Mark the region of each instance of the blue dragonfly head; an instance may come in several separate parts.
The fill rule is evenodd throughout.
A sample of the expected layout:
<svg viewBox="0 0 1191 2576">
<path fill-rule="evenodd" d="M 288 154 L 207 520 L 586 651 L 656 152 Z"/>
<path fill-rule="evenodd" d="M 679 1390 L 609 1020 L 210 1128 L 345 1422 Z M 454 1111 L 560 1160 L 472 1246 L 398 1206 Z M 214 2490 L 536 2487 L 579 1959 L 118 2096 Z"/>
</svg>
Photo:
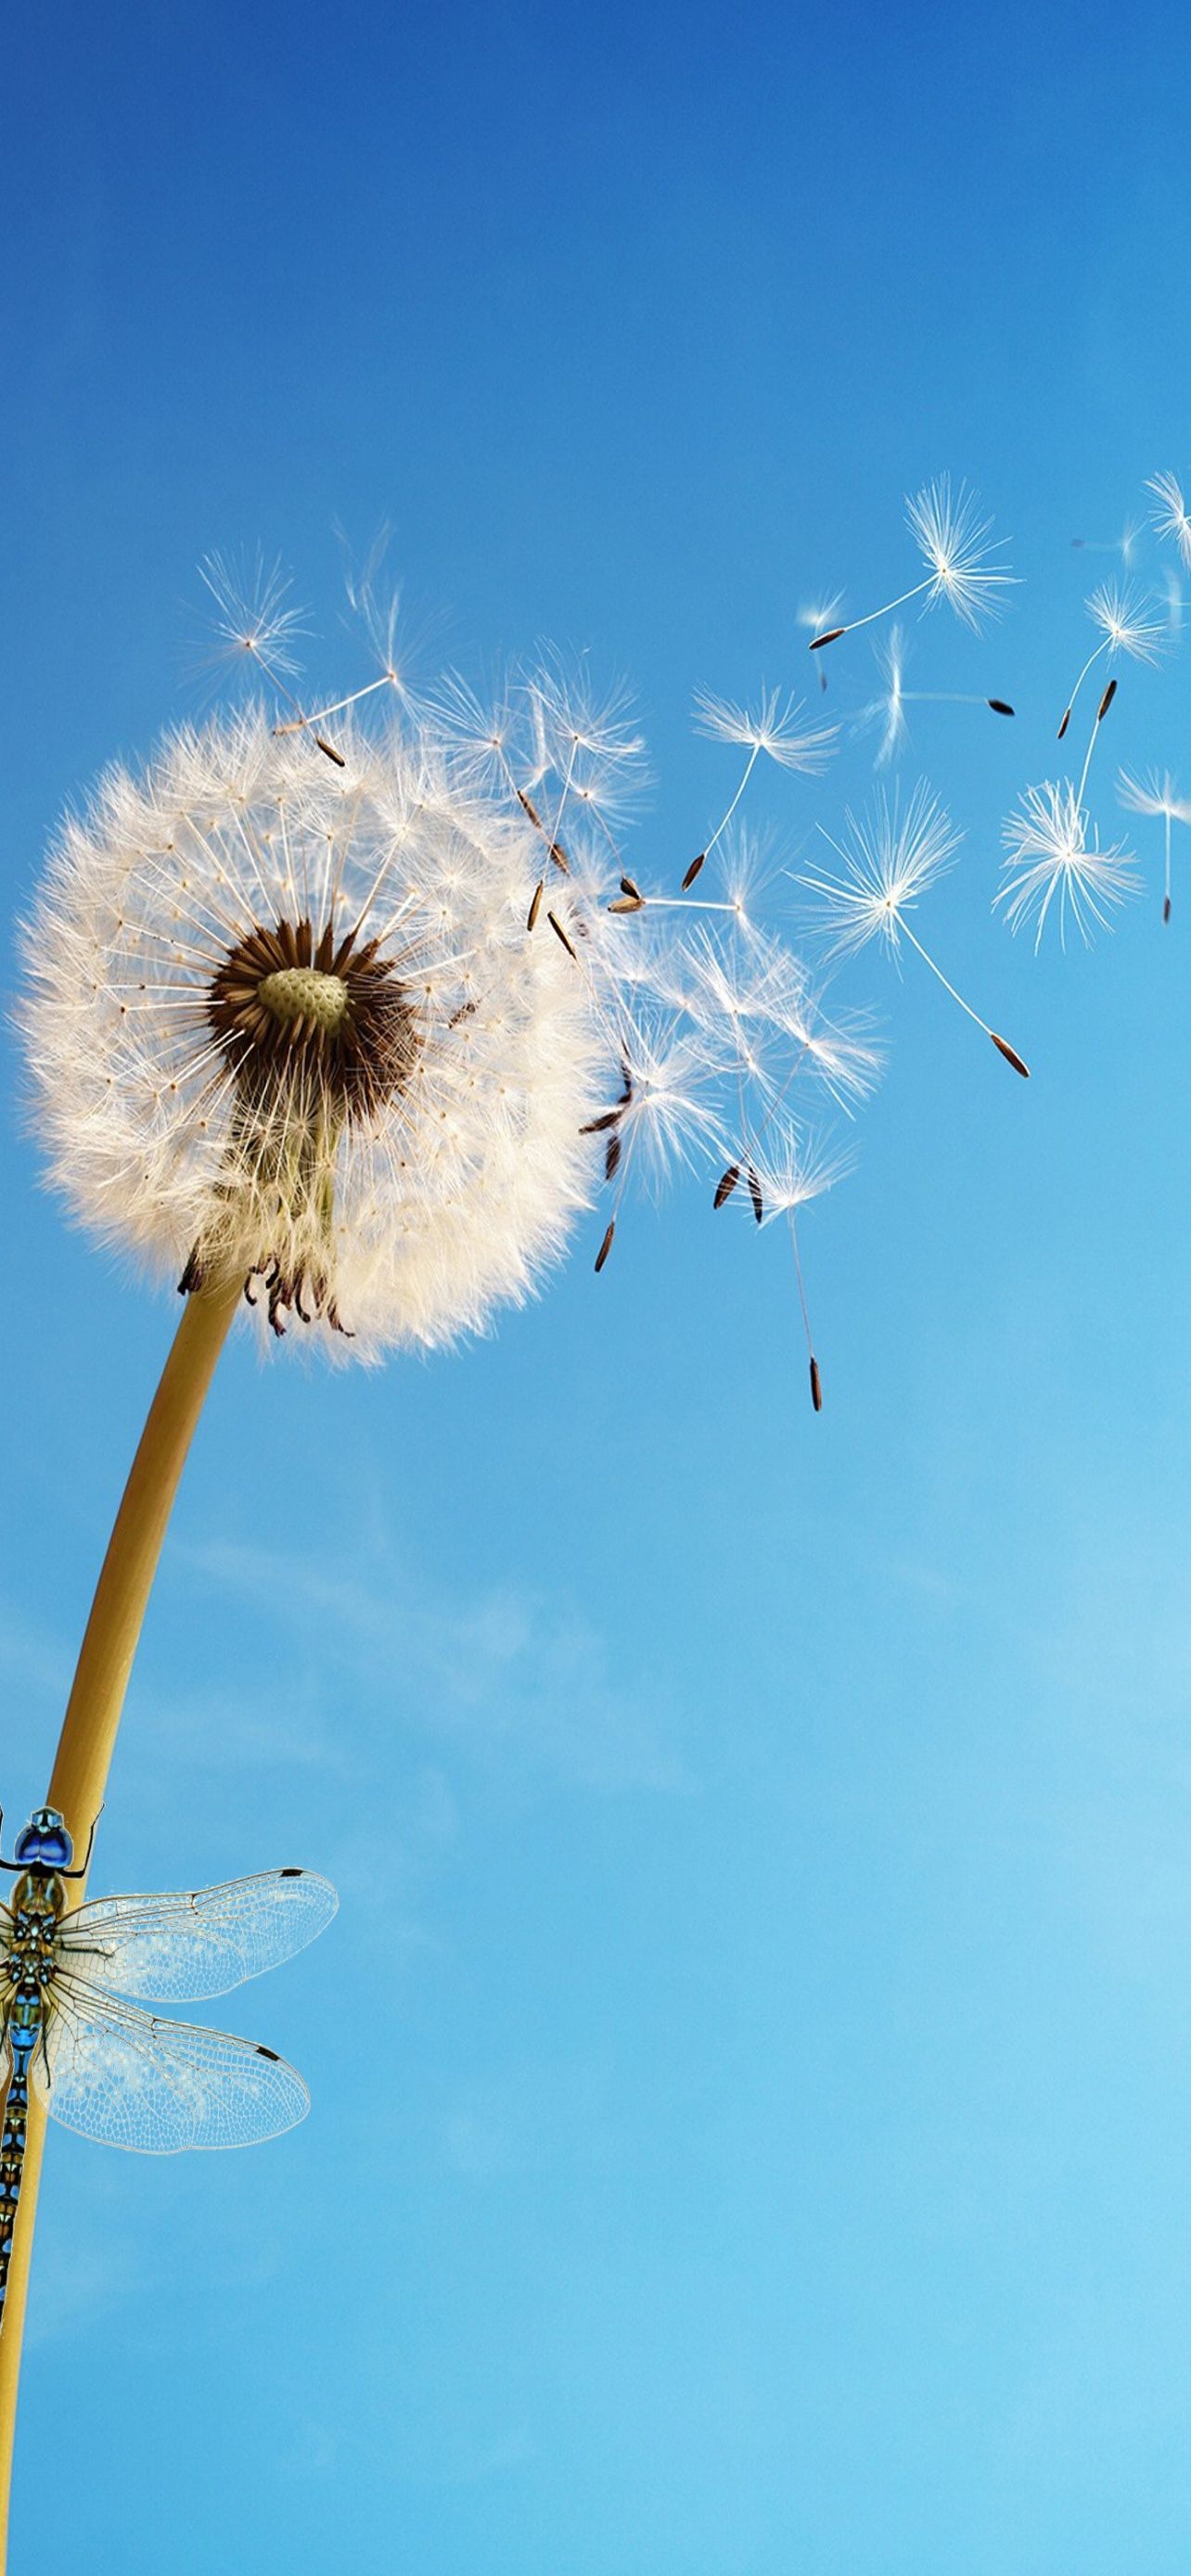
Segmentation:
<svg viewBox="0 0 1191 2576">
<path fill-rule="evenodd" d="M 59 1811 L 48 1807 L 36 1811 L 29 1822 L 17 1836 L 14 1846 L 14 1864 L 21 1869 L 37 1869 L 57 1873 L 69 1870 L 73 1859 L 73 1842 Z"/>
</svg>

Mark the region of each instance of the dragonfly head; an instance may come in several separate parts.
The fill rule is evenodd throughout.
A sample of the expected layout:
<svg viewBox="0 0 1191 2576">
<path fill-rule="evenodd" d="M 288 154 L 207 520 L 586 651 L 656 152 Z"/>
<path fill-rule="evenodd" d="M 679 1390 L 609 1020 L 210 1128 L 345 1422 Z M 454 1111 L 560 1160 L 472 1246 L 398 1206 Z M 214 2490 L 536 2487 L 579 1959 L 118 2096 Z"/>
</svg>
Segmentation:
<svg viewBox="0 0 1191 2576">
<path fill-rule="evenodd" d="M 51 1873 L 69 1870 L 73 1857 L 73 1842 L 59 1811 L 48 1807 L 36 1811 L 27 1826 L 18 1834 L 14 1847 L 14 1862 L 22 1869 L 40 1869 Z"/>
</svg>

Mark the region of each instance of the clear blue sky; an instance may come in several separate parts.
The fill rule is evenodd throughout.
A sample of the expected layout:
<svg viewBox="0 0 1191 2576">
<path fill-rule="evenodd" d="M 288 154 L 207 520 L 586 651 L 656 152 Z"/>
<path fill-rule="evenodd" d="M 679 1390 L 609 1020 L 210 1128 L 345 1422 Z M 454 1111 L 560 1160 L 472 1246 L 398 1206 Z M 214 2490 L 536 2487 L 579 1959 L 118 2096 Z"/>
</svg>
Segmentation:
<svg viewBox="0 0 1191 2576">
<path fill-rule="evenodd" d="M 859 1132 L 861 1166 L 804 1233 L 828 1408 L 813 1420 L 787 1260 L 686 1192 L 638 1220 L 597 1283 L 586 1242 L 541 1303 L 460 1356 L 333 1375 L 236 1345 L 202 1424 L 131 1694 L 93 1885 L 189 1885 L 296 1858 L 336 1878 L 343 1913 L 315 1952 L 225 2008 L 308 2073 L 312 2120 L 272 2149 L 156 2164 L 54 2136 L 39 2237 L 13 2533 L 23 2567 L 50 2521 L 102 2576 L 395 2568 L 447 2576 L 1171 2576 L 1187 2566 L 1191 2473 L 1191 1336 L 1186 1091 L 1191 883 L 1164 935 L 1153 891 L 1093 953 L 1033 957 L 989 916 L 1001 818 L 1023 780 L 1046 775 L 1093 564 L 1069 540 L 1113 535 L 1154 470 L 1188 472 L 1186 12 L 1092 8 L 546 8 L 74 7 L 47 5 L 7 38 L 5 904 L 19 910 L 62 802 L 189 704 L 177 669 L 197 558 L 214 545 L 282 552 L 323 619 L 328 675 L 357 676 L 338 618 L 338 522 L 361 544 L 385 517 L 428 669 L 559 641 L 635 684 L 659 784 L 637 848 L 660 867 L 698 847 L 726 768 L 688 729 L 692 689 L 812 679 L 795 606 L 840 580 L 857 607 L 911 578 L 900 496 L 944 467 L 979 487 L 1027 583 L 984 648 L 938 612 L 914 633 L 915 683 L 1006 694 L 1017 723 L 920 709 L 914 754 L 968 829 L 963 864 L 920 916 L 948 967 L 1033 1060 L 1027 1090 L 918 973 L 862 960 L 846 988 L 885 1016 L 891 1069 Z M 63 1229 L 13 1110 L 3 1126 L 9 1495 L 0 1598 L 4 1804 L 15 1819 L 40 1798 L 92 1580 L 174 1314 Z M 1127 671 L 1100 790 L 1120 758 L 1191 768 L 1185 662 L 1153 679 Z M 761 801 L 794 857 L 869 775 L 863 744 L 816 790 L 770 778 Z M 832 664 L 830 705 L 868 693 L 861 637 Z"/>
</svg>

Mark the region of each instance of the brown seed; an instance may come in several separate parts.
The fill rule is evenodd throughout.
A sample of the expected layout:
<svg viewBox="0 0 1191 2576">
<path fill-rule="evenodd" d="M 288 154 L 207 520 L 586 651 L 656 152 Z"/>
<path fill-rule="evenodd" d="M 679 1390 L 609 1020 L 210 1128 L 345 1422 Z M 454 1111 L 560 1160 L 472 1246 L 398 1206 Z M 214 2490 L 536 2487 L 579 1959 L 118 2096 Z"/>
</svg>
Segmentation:
<svg viewBox="0 0 1191 2576">
<path fill-rule="evenodd" d="M 991 710 L 1002 716 L 1011 717 L 1015 715 L 1015 709 L 1007 702 L 994 698 L 990 698 L 987 703 Z"/>
<path fill-rule="evenodd" d="M 602 1271 L 611 1250 L 616 1228 L 616 1220 L 612 1219 L 606 1230 L 594 1264 L 594 1270 L 597 1275 Z"/>
<path fill-rule="evenodd" d="M 623 894 L 635 897 L 643 901 L 640 888 L 632 878 L 623 874 L 620 879 L 620 889 Z"/>
<path fill-rule="evenodd" d="M 697 878 L 705 863 L 706 852 L 700 852 L 688 868 L 681 882 L 681 891 L 686 892 Z"/>
<path fill-rule="evenodd" d="M 813 1408 L 817 1414 L 822 1411 L 822 1391 L 820 1374 L 817 1361 L 812 1353 L 809 1365 L 811 1396 Z"/>
<path fill-rule="evenodd" d="M 549 910 L 547 914 L 547 918 L 557 937 L 573 960 L 577 961 L 577 953 L 567 933 L 553 911 Z"/>
<path fill-rule="evenodd" d="M 847 631 L 845 626 L 838 626 L 811 639 L 809 650 L 815 650 L 820 649 L 843 636 Z"/>
<path fill-rule="evenodd" d="M 622 1151 L 622 1141 L 619 1133 L 614 1133 L 609 1136 L 605 1156 L 605 1180 L 610 1181 L 614 1178 L 620 1163 Z"/>
<path fill-rule="evenodd" d="M 746 1177 L 755 1219 L 758 1225 L 762 1224 L 764 1213 L 764 1202 L 760 1180 L 753 1167 L 749 1166 Z"/>
<path fill-rule="evenodd" d="M 1097 723 L 1102 721 L 1111 705 L 1117 691 L 1118 685 L 1117 679 L 1113 678 L 1108 684 L 1103 695 L 1098 712 Z"/>
<path fill-rule="evenodd" d="M 341 768 L 346 768 L 345 759 L 335 747 L 322 735 L 316 734 L 314 738 L 318 748 L 330 761 Z"/>
<path fill-rule="evenodd" d="M 723 1206 L 734 1190 L 740 1177 L 740 1165 L 734 1164 L 726 1169 L 717 1185 L 712 1206 L 717 1210 Z"/>
<path fill-rule="evenodd" d="M 1163 919 L 1164 923 L 1168 923 L 1171 916 L 1171 897 L 1165 896 L 1163 906 Z"/>
<path fill-rule="evenodd" d="M 570 874 L 569 861 L 560 844 L 552 840 L 549 845 L 549 856 L 557 868 L 564 874 Z"/>
<path fill-rule="evenodd" d="M 645 899 L 639 895 L 625 895 L 611 900 L 606 907 L 611 914 L 622 915 L 634 914 L 645 907 Z"/>
<path fill-rule="evenodd" d="M 517 787 L 516 792 L 518 801 L 533 825 L 538 829 L 542 830 L 541 818 L 531 800 L 523 790 Z"/>
<path fill-rule="evenodd" d="M 544 893 L 544 880 L 539 880 L 532 898 L 527 919 L 527 930 L 532 932 L 535 927 L 539 915 Z"/>
<path fill-rule="evenodd" d="M 993 1044 L 1009 1064 L 1024 1078 L 1029 1078 L 1029 1067 L 1011 1045 L 996 1033 L 989 1031 Z"/>
<path fill-rule="evenodd" d="M 1069 705 L 1062 719 L 1057 735 L 1057 740 L 1062 741 L 1069 726 L 1072 710 Z"/>
<path fill-rule="evenodd" d="M 616 1108 L 583 1125 L 579 1131 L 582 1135 L 604 1132 L 618 1124 L 621 1114 L 620 1108 Z"/>
</svg>

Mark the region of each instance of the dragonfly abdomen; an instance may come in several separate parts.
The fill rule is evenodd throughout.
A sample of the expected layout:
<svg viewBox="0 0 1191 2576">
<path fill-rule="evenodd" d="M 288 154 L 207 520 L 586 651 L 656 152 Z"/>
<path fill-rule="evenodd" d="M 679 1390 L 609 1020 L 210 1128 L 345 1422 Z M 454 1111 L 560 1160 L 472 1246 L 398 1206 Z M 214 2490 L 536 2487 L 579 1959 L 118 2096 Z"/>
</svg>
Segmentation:
<svg viewBox="0 0 1191 2576">
<path fill-rule="evenodd" d="M 0 2132 L 0 2320 L 3 2314 L 25 2158 L 27 2128 L 29 2067 L 40 2032 L 40 2010 L 34 2026 L 9 2027 L 10 2073 L 4 2106 L 3 2126 Z"/>
</svg>

